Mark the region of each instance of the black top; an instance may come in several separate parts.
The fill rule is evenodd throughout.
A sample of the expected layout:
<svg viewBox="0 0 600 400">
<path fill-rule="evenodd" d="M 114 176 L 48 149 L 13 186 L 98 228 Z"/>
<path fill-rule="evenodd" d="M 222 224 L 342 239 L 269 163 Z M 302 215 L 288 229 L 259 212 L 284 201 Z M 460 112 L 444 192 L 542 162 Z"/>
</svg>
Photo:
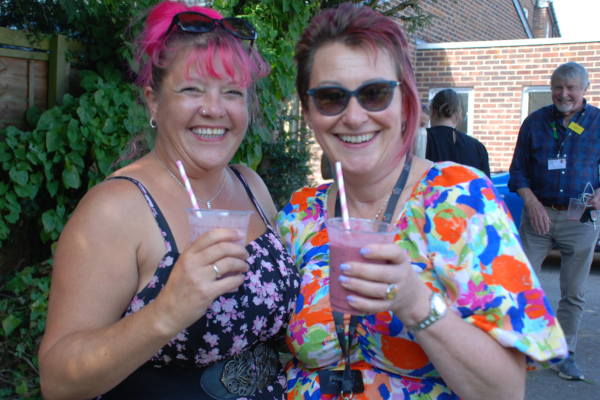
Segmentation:
<svg viewBox="0 0 600 400">
<path fill-rule="evenodd" d="M 250 255 L 247 261 L 250 267 L 243 285 L 234 293 L 220 295 L 207 310 L 202 318 L 177 335 L 142 366 L 112 390 L 103 395 L 101 399 L 142 399 L 147 400 L 162 399 L 210 399 L 200 386 L 199 375 L 205 367 L 254 347 L 260 342 L 272 344 L 285 338 L 286 329 L 297 300 L 300 283 L 299 274 L 276 231 L 265 216 L 241 173 L 230 166 L 245 188 L 267 228 L 266 232 L 245 247 Z M 168 280 L 171 271 L 180 254 L 168 224 L 156 203 L 141 183 L 128 177 L 117 177 L 111 179 L 126 179 L 137 185 L 145 197 L 165 240 L 167 251 L 157 268 L 153 278 L 145 288 L 135 295 L 122 317 L 135 313 L 156 298 Z M 286 395 L 286 376 L 282 366 L 268 390 L 258 390 L 248 399 L 259 400 L 276 400 Z"/>
<path fill-rule="evenodd" d="M 452 161 L 479 169 L 491 178 L 490 171 L 488 154 L 484 145 L 476 139 L 451 127 L 442 125 L 433 127 L 427 129 L 427 139 L 426 156 L 425 158 L 433 162 Z M 456 143 L 453 139 L 453 131 L 456 131 Z"/>
</svg>

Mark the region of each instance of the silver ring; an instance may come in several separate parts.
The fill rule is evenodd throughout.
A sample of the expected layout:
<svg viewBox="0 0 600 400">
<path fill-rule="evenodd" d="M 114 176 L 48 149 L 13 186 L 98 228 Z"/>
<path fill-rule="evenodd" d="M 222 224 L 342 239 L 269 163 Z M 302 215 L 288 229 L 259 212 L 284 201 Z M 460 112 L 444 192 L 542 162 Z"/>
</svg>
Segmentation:
<svg viewBox="0 0 600 400">
<path fill-rule="evenodd" d="M 386 300 L 393 300 L 398 292 L 397 288 L 395 284 L 389 284 L 386 290 L 385 297 Z"/>
<path fill-rule="evenodd" d="M 213 268 L 217 275 L 217 279 L 220 279 L 221 277 L 221 275 L 217 266 L 213 264 Z"/>
<path fill-rule="evenodd" d="M 203 116 L 206 116 L 206 109 L 203 109 Z"/>
</svg>

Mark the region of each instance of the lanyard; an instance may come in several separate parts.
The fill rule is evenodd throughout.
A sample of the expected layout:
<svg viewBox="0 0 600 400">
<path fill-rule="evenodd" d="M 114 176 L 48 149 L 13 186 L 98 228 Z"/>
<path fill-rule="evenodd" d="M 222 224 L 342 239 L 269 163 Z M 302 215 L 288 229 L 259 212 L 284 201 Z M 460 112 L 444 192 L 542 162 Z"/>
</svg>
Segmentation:
<svg viewBox="0 0 600 400">
<path fill-rule="evenodd" d="M 410 155 L 407 155 L 407 159 L 404 166 L 401 174 L 399 178 L 394 187 L 384 214 L 383 218 L 383 222 L 390 222 L 394 212 L 399 199 L 408 179 L 411 167 L 412 159 Z M 336 197 L 335 210 L 335 217 L 341 217 L 341 207 L 339 195 L 339 191 Z"/>
<path fill-rule="evenodd" d="M 559 147 L 557 155 L 557 159 L 560 155 L 564 146 L 565 142 L 572 136 L 573 131 L 569 128 L 567 126 L 567 133 L 566 137 L 562 142 Z M 586 113 L 587 105 L 582 111 L 580 115 L 579 119 L 576 124 L 580 126 L 582 122 L 585 117 Z M 558 140 L 557 132 L 556 129 L 554 120 L 551 124 L 551 125 L 554 131 L 554 137 Z"/>
<path fill-rule="evenodd" d="M 351 373 L 350 354 L 353 338 L 355 334 L 358 321 L 358 316 L 351 315 L 348 336 L 348 344 L 346 347 L 346 337 L 344 331 L 344 325 L 343 314 L 336 311 L 332 311 L 335 324 L 336 332 L 340 346 L 342 351 L 342 355 L 345 359 L 345 367 L 342 380 L 341 394 L 356 392 L 357 393 L 355 384 Z M 407 182 L 410 171 L 412 158 L 408 154 L 401 174 L 393 189 L 392 193 L 383 218 L 383 222 L 390 222 L 401 194 Z M 335 206 L 335 217 L 341 217 L 341 205 L 338 191 Z"/>
</svg>

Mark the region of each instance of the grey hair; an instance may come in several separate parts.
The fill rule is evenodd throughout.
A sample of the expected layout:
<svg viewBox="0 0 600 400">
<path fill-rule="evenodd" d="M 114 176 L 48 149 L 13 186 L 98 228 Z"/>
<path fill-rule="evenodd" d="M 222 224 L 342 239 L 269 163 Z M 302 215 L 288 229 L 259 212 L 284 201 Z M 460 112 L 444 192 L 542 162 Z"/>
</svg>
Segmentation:
<svg viewBox="0 0 600 400">
<path fill-rule="evenodd" d="M 581 84 L 581 88 L 584 89 L 590 84 L 588 71 L 583 66 L 578 63 L 574 62 L 567 62 L 567 63 L 560 65 L 553 73 L 551 77 L 551 84 L 554 84 L 555 80 L 558 79 L 565 81 L 575 77 Z"/>
</svg>

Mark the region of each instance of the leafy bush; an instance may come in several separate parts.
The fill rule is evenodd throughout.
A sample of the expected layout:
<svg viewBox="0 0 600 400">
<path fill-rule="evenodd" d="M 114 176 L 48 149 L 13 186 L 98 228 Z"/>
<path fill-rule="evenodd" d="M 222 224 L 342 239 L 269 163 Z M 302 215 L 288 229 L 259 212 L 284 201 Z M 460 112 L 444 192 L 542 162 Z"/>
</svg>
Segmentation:
<svg viewBox="0 0 600 400">
<path fill-rule="evenodd" d="M 258 172 L 261 176 L 269 190 L 277 209 L 280 210 L 288 203 L 293 192 L 305 186 L 312 185 L 308 178 L 311 173 L 309 164 L 310 156 L 309 141 L 305 142 L 290 138 L 289 135 L 283 135 L 274 142 L 264 142 L 262 146 L 263 157 L 263 161 L 259 167 Z"/>
<path fill-rule="evenodd" d="M 20 271 L 14 271 L 1 286 L 0 311 L 2 341 L 0 373 L 0 398 L 8 398 L 13 394 L 22 399 L 26 394 L 37 397 L 39 382 L 35 370 L 37 363 L 36 353 L 45 325 L 45 315 L 50 282 L 49 269 L 53 249 L 61 232 L 80 199 L 90 187 L 104 180 L 114 169 L 113 163 L 132 135 L 141 132 L 147 125 L 146 111 L 136 101 L 137 96 L 133 86 L 122 81 L 120 72 L 111 65 L 106 66 L 101 64 L 98 68 L 102 75 L 89 71 L 81 71 L 82 86 L 87 92 L 77 99 L 65 94 L 63 105 L 49 110 L 38 116 L 34 108 L 28 112 L 29 123 L 37 128 L 30 132 L 23 132 L 11 126 L 0 133 L 6 142 L 0 142 L 0 162 L 2 166 L 0 173 L 0 245 L 3 250 L 20 242 L 29 242 L 32 253 L 25 265 L 35 265 Z"/>
<path fill-rule="evenodd" d="M 48 247 L 41 244 L 56 241 L 68 218 L 83 195 L 88 189 L 104 179 L 112 170 L 112 165 L 132 134 L 140 132 L 147 123 L 145 109 L 136 102 L 136 96 L 132 86 L 121 81 L 121 73 L 112 66 L 101 66 L 103 77 L 91 71 L 81 71 L 82 86 L 87 92 L 78 99 L 65 95 L 63 105 L 55 107 L 38 116 L 32 108 L 28 114 L 29 123 L 38 127 L 31 132 L 23 132 L 14 127 L 9 127 L 0 133 L 7 141 L 0 143 L 0 162 L 2 166 L 0 173 L 0 247 L 17 240 L 32 240 L 37 250 L 33 262 L 42 262 L 51 256 Z"/>
<path fill-rule="evenodd" d="M 35 399 L 41 399 L 39 391 L 39 377 L 37 358 L 37 352 L 46 323 L 47 304 L 50 285 L 50 266 L 48 262 L 35 267 L 28 267 L 15 274 L 0 286 L 0 314 L 5 315 L 0 330 L 3 339 L 0 343 L 0 360 L 1 364 L 0 375 L 0 398 L 5 400 L 26 398 Z"/>
</svg>

